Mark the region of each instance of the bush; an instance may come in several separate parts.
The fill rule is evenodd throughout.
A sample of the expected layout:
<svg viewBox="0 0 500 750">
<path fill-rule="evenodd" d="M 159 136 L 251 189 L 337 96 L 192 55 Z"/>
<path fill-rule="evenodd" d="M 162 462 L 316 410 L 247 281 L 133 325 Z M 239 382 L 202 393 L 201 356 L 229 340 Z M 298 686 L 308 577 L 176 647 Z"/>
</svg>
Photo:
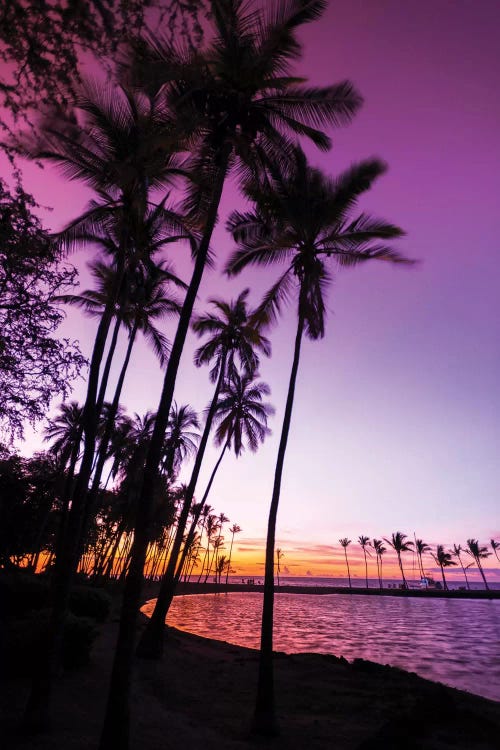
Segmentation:
<svg viewBox="0 0 500 750">
<path fill-rule="evenodd" d="M 21 571 L 16 571 L 3 574 L 0 578 L 0 608 L 2 617 L 14 617 L 21 616 L 33 610 L 38 610 L 48 606 L 49 594 L 49 585 L 47 580 L 33 574 Z"/>
<path fill-rule="evenodd" d="M 78 586 L 73 589 L 70 595 L 69 608 L 72 613 L 80 617 L 89 617 L 93 618 L 99 622 L 104 622 L 108 617 L 111 605 L 111 598 L 105 591 L 85 586 Z"/>
<path fill-rule="evenodd" d="M 50 620 L 50 610 L 41 610 L 21 618 L 13 618 L 5 624 L 4 628 L 2 649 L 3 653 L 1 659 L 6 668 L 4 673 L 17 676 L 31 674 L 44 653 L 46 649 Z M 91 646 L 97 634 L 95 623 L 90 619 L 69 614 L 66 621 L 63 638 L 63 647 L 62 662 L 65 669 L 72 669 L 80 667 L 89 662 Z"/>
</svg>

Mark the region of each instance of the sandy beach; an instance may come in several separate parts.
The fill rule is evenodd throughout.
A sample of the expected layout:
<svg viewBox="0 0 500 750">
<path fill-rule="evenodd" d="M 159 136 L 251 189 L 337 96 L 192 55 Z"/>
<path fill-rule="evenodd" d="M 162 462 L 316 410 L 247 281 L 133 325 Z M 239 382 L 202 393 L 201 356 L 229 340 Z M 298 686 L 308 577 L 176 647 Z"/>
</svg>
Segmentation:
<svg viewBox="0 0 500 750">
<path fill-rule="evenodd" d="M 281 735 L 272 741 L 253 738 L 249 733 L 257 674 L 257 651 L 203 638 L 168 628 L 165 657 L 160 663 L 136 661 L 132 706 L 132 747 L 138 750 L 228 750 L 240 748 L 271 748 L 279 750 L 321 750 L 334 747 L 339 750 L 360 750 L 378 748 L 450 750 L 497 750 L 500 740 L 500 704 L 434 683 L 404 671 L 364 661 L 347 662 L 336 657 L 316 654 L 276 655 L 276 695 L 281 728 Z M 90 750 L 96 746 L 102 721 L 111 661 L 117 630 L 116 617 L 101 628 L 90 662 L 84 669 L 63 675 L 55 691 L 53 733 L 39 737 L 18 736 L 17 725 L 27 694 L 28 680 L 14 679 L 3 685 L 2 729 L 3 747 L 15 750 Z"/>
</svg>

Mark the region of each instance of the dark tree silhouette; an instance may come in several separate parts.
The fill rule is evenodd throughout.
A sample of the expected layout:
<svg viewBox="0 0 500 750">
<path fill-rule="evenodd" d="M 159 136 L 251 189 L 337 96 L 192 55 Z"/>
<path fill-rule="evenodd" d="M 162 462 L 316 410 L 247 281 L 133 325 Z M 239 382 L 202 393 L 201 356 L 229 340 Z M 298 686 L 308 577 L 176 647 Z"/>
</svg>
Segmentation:
<svg viewBox="0 0 500 750">
<path fill-rule="evenodd" d="M 467 540 L 466 553 L 473 558 L 478 568 L 484 583 L 485 589 L 490 590 L 480 560 L 485 559 L 491 555 L 486 546 L 481 546 L 477 540 L 472 538 Z"/>
<path fill-rule="evenodd" d="M 348 546 L 351 542 L 351 540 L 346 537 L 346 538 L 339 539 L 339 543 L 340 543 L 344 550 L 345 557 L 348 576 L 349 586 L 350 589 L 351 587 L 351 579 L 350 570 L 347 553 L 347 548 Z"/>
<path fill-rule="evenodd" d="M 443 586 L 444 590 L 448 590 L 448 587 L 444 572 L 445 567 L 455 566 L 456 564 L 452 559 L 452 553 L 446 552 L 443 545 L 437 545 L 436 554 L 431 553 L 433 558 L 438 566 L 440 567 L 443 582 Z"/>
<path fill-rule="evenodd" d="M 403 586 L 406 590 L 408 586 L 405 576 L 402 561 L 402 553 L 405 552 L 410 551 L 413 546 L 413 542 L 409 541 L 404 541 L 407 539 L 407 535 L 399 531 L 392 533 L 391 539 L 383 538 L 396 552 L 403 582 Z"/>
</svg>

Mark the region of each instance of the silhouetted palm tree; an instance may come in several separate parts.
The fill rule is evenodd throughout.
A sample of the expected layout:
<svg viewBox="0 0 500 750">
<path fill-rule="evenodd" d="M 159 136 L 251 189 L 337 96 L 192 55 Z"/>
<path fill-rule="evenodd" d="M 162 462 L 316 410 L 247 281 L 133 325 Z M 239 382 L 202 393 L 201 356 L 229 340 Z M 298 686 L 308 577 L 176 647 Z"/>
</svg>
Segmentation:
<svg viewBox="0 0 500 750">
<path fill-rule="evenodd" d="M 242 531 L 241 527 L 237 524 L 233 524 L 233 525 L 229 530 L 231 534 L 231 539 L 229 555 L 227 570 L 226 575 L 226 587 L 228 584 L 228 578 L 230 570 L 231 563 L 232 557 L 232 551 L 234 539 L 234 536 Z"/>
<path fill-rule="evenodd" d="M 152 95 L 159 91 L 167 108 L 175 118 L 177 128 L 189 142 L 199 189 L 191 193 L 189 202 L 203 229 L 190 284 L 183 306 L 166 373 L 153 436 L 147 458 L 138 519 L 134 537 L 133 562 L 124 596 L 118 647 L 100 750 L 118 743 L 123 750 L 128 748 L 127 713 L 131 657 L 145 556 L 151 487 L 158 468 L 179 365 L 195 301 L 206 264 L 223 188 L 228 173 L 236 163 L 248 165 L 257 174 L 268 161 L 286 159 L 290 151 L 290 139 L 304 136 L 324 150 L 330 147 L 330 139 L 317 128 L 349 122 L 362 101 L 349 82 L 322 88 L 308 88 L 292 72 L 292 63 L 300 57 L 301 46 L 297 38 L 297 28 L 318 18 L 325 8 L 325 0 L 295 0 L 274 5 L 272 12 L 264 12 L 240 0 L 210 0 L 214 33 L 208 49 L 187 50 L 171 44 L 168 40 L 151 37 L 137 45 L 132 76 L 134 82 L 145 87 Z M 272 689 L 269 694 L 263 703 L 255 729 L 266 733 L 275 731 Z"/>
<path fill-rule="evenodd" d="M 383 588 L 382 565 L 382 555 L 386 552 L 386 548 L 383 544 L 383 540 L 373 539 L 373 546 L 376 553 L 377 559 L 377 567 L 379 582 L 379 586 L 381 590 Z"/>
<path fill-rule="evenodd" d="M 281 560 L 284 556 L 284 552 L 279 548 L 277 548 L 276 551 L 276 569 L 278 584 L 278 589 L 280 586 L 280 580 L 281 564 Z"/>
<path fill-rule="evenodd" d="M 468 581 L 466 569 L 469 566 L 464 566 L 462 561 L 461 554 L 464 551 L 461 545 L 454 544 L 451 553 L 458 559 L 464 575 L 467 590 L 470 590 L 470 586 Z"/>
<path fill-rule="evenodd" d="M 347 569 L 348 574 L 349 588 L 351 588 L 351 582 L 350 569 L 347 554 L 347 547 L 351 542 L 351 540 L 346 537 L 346 538 L 339 539 L 339 542 L 344 549 L 346 563 Z"/>
<path fill-rule="evenodd" d="M 424 553 L 431 551 L 431 547 L 422 540 L 420 539 L 415 539 L 415 550 L 417 554 L 419 564 L 419 568 L 420 572 L 422 578 L 426 578 L 425 572 L 424 570 L 423 561 L 422 557 Z"/>
<path fill-rule="evenodd" d="M 194 410 L 188 405 L 177 406 L 174 400 L 170 414 L 165 441 L 163 468 L 167 476 L 175 476 L 178 472 L 183 461 L 187 458 L 195 455 L 200 437 L 197 431 L 200 428 L 198 416 Z"/>
<path fill-rule="evenodd" d="M 480 560 L 485 559 L 491 555 L 486 546 L 481 546 L 477 540 L 472 538 L 467 540 L 467 547 L 464 551 L 473 558 L 478 568 L 484 583 L 486 589 L 490 590 Z"/>
<path fill-rule="evenodd" d="M 405 590 L 408 586 L 404 573 L 402 561 L 402 553 L 405 552 L 410 551 L 413 546 L 413 542 L 405 541 L 407 539 L 407 535 L 399 531 L 392 534 L 391 540 L 384 537 L 384 539 L 396 552 Z"/>
<path fill-rule="evenodd" d="M 370 545 L 370 539 L 366 536 L 362 535 L 358 537 L 358 542 L 362 548 L 364 556 L 365 568 L 365 584 L 368 589 L 368 579 L 367 556 L 369 553 L 366 548 Z"/>
<path fill-rule="evenodd" d="M 442 576 L 444 590 L 448 590 L 448 586 L 445 578 L 444 569 L 446 567 L 455 566 L 456 564 L 452 559 L 452 553 L 446 552 L 443 545 L 437 545 L 436 554 L 431 553 L 433 558 L 436 563 L 440 567 Z"/>
<path fill-rule="evenodd" d="M 81 428 L 82 407 L 75 401 L 67 403 L 62 403 L 59 407 L 59 414 L 49 420 L 48 424 L 44 431 L 44 441 L 48 442 L 51 441 L 50 451 L 56 458 L 61 469 L 65 469 L 73 452 L 78 455 L 82 435 Z"/>
<path fill-rule="evenodd" d="M 491 547 L 498 561 L 500 562 L 500 558 L 498 554 L 498 550 L 500 549 L 500 542 L 497 542 L 495 539 L 491 538 L 490 543 Z"/>
<path fill-rule="evenodd" d="M 244 213 L 233 212 L 227 224 L 239 246 L 225 267 L 228 274 L 233 275 L 250 265 L 266 265 L 277 262 L 285 263 L 287 268 L 267 293 L 256 314 L 264 324 L 275 322 L 283 304 L 295 294 L 297 298 L 297 327 L 292 365 L 275 473 L 268 525 L 261 646 L 261 662 L 256 715 L 257 725 L 268 720 L 273 704 L 271 696 L 274 593 L 274 553 L 276 520 L 303 335 L 315 341 L 324 336 L 325 294 L 331 280 L 327 261 L 334 261 L 339 266 L 351 266 L 373 259 L 395 262 L 404 262 L 403 258 L 386 244 L 385 240 L 401 236 L 403 231 L 392 224 L 362 214 L 352 218 L 358 199 L 385 170 L 385 165 L 376 159 L 355 165 L 335 179 L 327 177 L 319 170 L 309 166 L 302 151 L 296 147 L 293 160 L 286 172 L 274 165 L 264 179 L 247 183 L 246 196 L 255 203 L 255 210 Z"/>
</svg>

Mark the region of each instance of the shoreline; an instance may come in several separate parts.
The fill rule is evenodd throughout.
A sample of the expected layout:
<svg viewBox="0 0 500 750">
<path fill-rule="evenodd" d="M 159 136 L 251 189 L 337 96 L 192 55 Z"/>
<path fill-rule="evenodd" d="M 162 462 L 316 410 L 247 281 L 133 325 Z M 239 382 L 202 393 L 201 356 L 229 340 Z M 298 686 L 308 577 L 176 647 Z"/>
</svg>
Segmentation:
<svg viewBox="0 0 500 750">
<path fill-rule="evenodd" d="M 458 590 L 420 589 L 384 589 L 356 587 L 320 586 L 312 586 L 288 585 L 275 586 L 275 594 L 291 594 L 328 595 L 332 594 L 374 596 L 388 596 L 426 598 L 434 598 L 488 600 L 500 600 L 500 590 Z M 209 583 L 179 582 L 174 595 L 192 595 L 208 593 L 229 593 L 234 592 L 263 593 L 264 586 L 257 584 L 221 584 Z M 160 582 L 146 582 L 144 589 L 144 595 L 148 598 L 154 598 L 160 587 Z"/>
</svg>

